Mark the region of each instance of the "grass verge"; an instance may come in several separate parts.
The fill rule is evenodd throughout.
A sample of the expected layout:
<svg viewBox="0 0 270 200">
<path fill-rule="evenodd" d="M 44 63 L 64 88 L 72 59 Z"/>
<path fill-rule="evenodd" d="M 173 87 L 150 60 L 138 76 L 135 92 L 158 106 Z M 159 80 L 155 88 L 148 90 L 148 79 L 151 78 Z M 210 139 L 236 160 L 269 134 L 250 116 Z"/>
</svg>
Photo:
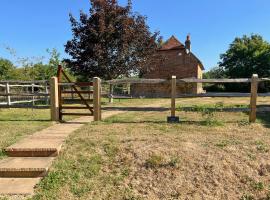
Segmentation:
<svg viewBox="0 0 270 200">
<path fill-rule="evenodd" d="M 188 197 L 192 199 L 267 199 L 269 195 L 269 178 L 270 173 L 269 158 L 269 148 L 270 140 L 269 129 L 262 124 L 248 124 L 246 113 L 216 112 L 213 117 L 222 123 L 222 126 L 214 124 L 208 125 L 201 122 L 205 120 L 201 113 L 189 111 L 178 111 L 177 115 L 181 117 L 181 124 L 168 124 L 164 121 L 169 112 L 130 112 L 108 118 L 103 122 L 90 124 L 77 131 L 70 137 L 65 146 L 63 152 L 55 162 L 48 176 L 44 178 L 37 188 L 33 199 L 169 199 L 184 199 Z"/>
</svg>

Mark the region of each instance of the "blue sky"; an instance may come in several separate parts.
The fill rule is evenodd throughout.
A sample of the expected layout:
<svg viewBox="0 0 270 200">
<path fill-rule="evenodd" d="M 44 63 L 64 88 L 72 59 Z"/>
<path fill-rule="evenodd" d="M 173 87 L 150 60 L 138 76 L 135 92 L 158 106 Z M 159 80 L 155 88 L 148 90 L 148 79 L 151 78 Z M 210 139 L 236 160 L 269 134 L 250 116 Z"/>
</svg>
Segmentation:
<svg viewBox="0 0 270 200">
<path fill-rule="evenodd" d="M 148 23 L 152 31 L 158 30 L 165 39 L 173 35 L 177 36 L 180 41 L 184 42 L 186 35 L 191 33 L 192 51 L 202 60 L 207 70 L 216 65 L 219 60 L 219 55 L 225 51 L 236 36 L 241 36 L 245 34 L 257 33 L 262 35 L 266 40 L 270 41 L 270 0 L 181 0 L 133 0 L 133 6 L 134 10 L 148 17 Z M 80 10 L 88 11 L 90 6 L 89 0 L 1 0 L 0 9 L 0 57 L 8 58 L 14 61 L 14 59 L 5 49 L 6 45 L 14 49 L 18 57 L 32 57 L 49 56 L 46 52 L 47 48 L 55 48 L 60 52 L 62 57 L 68 56 L 64 52 L 64 45 L 71 36 L 70 24 L 68 15 L 71 11 L 77 17 Z M 119 0 L 119 4 L 126 4 L 127 0 Z"/>
</svg>

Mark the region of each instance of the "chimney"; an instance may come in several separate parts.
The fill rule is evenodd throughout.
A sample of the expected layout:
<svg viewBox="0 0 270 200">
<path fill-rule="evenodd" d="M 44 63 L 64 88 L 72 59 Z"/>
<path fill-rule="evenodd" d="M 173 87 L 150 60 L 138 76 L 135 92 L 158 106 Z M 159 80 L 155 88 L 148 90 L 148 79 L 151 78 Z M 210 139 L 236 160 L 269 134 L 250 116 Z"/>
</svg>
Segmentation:
<svg viewBox="0 0 270 200">
<path fill-rule="evenodd" d="M 189 35 L 188 33 L 187 38 L 185 42 L 185 46 L 186 50 L 189 50 L 186 52 L 191 52 L 191 47 L 190 34 Z"/>
</svg>

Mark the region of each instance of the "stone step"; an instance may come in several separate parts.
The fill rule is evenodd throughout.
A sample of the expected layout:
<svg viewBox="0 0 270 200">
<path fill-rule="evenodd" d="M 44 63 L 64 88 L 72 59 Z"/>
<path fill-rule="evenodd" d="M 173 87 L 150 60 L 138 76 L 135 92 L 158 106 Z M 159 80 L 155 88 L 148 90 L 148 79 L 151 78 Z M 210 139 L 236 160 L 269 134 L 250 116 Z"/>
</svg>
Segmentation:
<svg viewBox="0 0 270 200">
<path fill-rule="evenodd" d="M 47 134 L 48 135 L 45 134 L 41 135 L 34 135 L 25 139 L 21 140 L 21 141 L 6 148 L 5 149 L 6 152 L 8 156 L 13 157 L 54 157 L 58 155 L 61 149 L 65 136 L 64 136 L 60 134 L 51 135 Z"/>
<path fill-rule="evenodd" d="M 9 157 L 11 158 L 7 158 L 0 161 L 0 177 L 11 178 L 19 178 L 17 177 L 25 178 L 29 178 L 44 177 L 48 172 L 49 167 L 50 167 L 54 157 Z"/>
<path fill-rule="evenodd" d="M 36 184 L 38 184 L 41 178 L 0 178 L 0 195 L 33 195 L 34 193 L 34 189 Z"/>
</svg>

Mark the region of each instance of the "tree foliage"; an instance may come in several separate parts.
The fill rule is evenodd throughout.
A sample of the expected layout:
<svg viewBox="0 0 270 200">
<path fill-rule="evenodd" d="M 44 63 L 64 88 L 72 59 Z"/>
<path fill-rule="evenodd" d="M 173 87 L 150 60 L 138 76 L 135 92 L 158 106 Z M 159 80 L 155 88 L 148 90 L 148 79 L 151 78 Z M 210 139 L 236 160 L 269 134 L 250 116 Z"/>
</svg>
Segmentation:
<svg viewBox="0 0 270 200">
<path fill-rule="evenodd" d="M 225 53 L 221 55 L 221 61 L 219 65 L 224 71 L 226 76 L 230 78 L 248 78 L 252 76 L 252 74 L 257 74 L 261 77 L 270 77 L 270 44 L 266 41 L 259 35 L 255 35 L 247 36 L 245 35 L 241 38 L 236 38 Z"/>
<path fill-rule="evenodd" d="M 6 59 L 0 58 L 0 80 L 2 80 L 11 79 L 14 75 L 15 66 L 14 66 L 12 62 Z"/>
<path fill-rule="evenodd" d="M 225 53 L 220 56 L 221 60 L 218 67 L 216 67 L 205 73 L 204 74 L 204 78 L 250 78 L 253 74 L 257 74 L 261 77 L 270 77 L 270 44 L 266 41 L 259 35 L 253 35 L 249 36 L 245 35 L 242 38 L 238 37 L 230 44 L 229 48 Z M 225 91 L 244 92 L 248 92 L 250 89 L 250 84 L 234 84 L 229 83 L 225 84 L 214 84 L 216 85 L 209 84 L 204 88 L 208 91 Z M 261 83 L 259 86 L 259 90 L 262 92 L 269 91 L 269 83 Z"/>
<path fill-rule="evenodd" d="M 141 68 L 145 66 L 156 49 L 158 39 L 158 33 L 152 34 L 146 24 L 146 19 L 144 16 L 132 13 L 132 5 L 130 0 L 128 1 L 128 5 L 124 7 L 119 5 L 117 0 L 90 0 L 91 4 L 91 8 L 88 14 L 81 12 L 79 22 L 70 14 L 71 27 L 72 25 L 73 38 L 66 43 L 65 50 L 72 58 L 66 60 L 72 72 L 86 79 L 96 76 L 106 79 L 118 78 L 120 76 L 128 76 L 132 74 L 138 74 Z"/>
<path fill-rule="evenodd" d="M 52 76 L 56 76 L 57 72 L 57 68 L 60 63 L 61 63 L 60 56 L 60 55 L 55 48 L 51 50 L 47 50 L 47 51 L 50 55 L 49 61 L 45 64 L 42 62 L 38 60 L 36 62 L 29 58 L 20 58 L 19 66 L 17 67 L 10 61 L 6 59 L 0 58 L 0 80 L 26 80 L 24 81 L 33 80 L 49 80 Z M 73 76 L 72 79 L 74 79 Z"/>
<path fill-rule="evenodd" d="M 218 67 L 215 67 L 204 73 L 203 74 L 203 78 L 206 79 L 212 79 L 221 78 L 225 78 L 226 76 L 223 69 L 222 68 L 217 66 Z"/>
</svg>

